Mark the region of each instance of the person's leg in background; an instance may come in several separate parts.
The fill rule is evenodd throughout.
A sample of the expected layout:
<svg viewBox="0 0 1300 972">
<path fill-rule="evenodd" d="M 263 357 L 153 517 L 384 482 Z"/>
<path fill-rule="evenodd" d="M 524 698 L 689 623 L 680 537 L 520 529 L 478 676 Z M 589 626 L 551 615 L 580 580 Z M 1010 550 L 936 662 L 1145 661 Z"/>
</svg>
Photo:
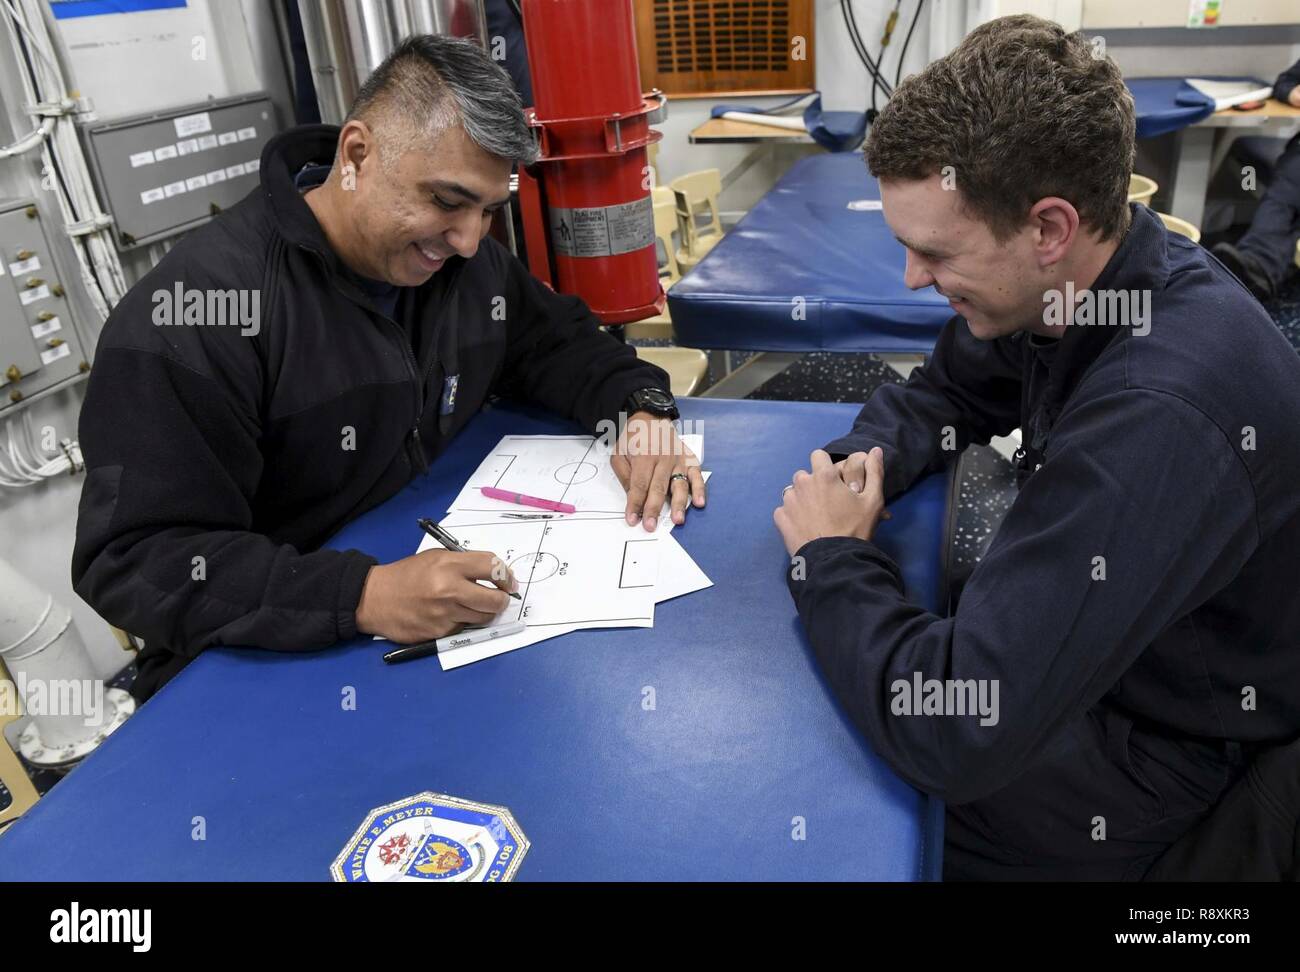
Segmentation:
<svg viewBox="0 0 1300 972">
<path fill-rule="evenodd" d="M 1295 260 L 1297 241 L 1300 237 L 1300 135 L 1291 140 L 1275 165 L 1274 176 L 1259 206 L 1247 232 L 1235 245 L 1220 243 L 1211 250 L 1261 301 L 1273 298 L 1289 267 Z"/>
</svg>

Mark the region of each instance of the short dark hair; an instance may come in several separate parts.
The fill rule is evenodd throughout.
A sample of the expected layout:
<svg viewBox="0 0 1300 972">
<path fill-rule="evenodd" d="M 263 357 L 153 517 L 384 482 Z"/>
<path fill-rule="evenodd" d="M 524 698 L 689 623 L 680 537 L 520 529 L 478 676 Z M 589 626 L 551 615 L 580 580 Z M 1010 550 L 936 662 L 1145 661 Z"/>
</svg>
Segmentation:
<svg viewBox="0 0 1300 972">
<path fill-rule="evenodd" d="M 520 97 L 508 74 L 472 41 L 446 36 L 422 34 L 405 38 L 368 77 L 357 94 L 345 120 L 361 119 L 372 123 L 377 115 L 411 125 L 417 131 L 434 134 L 453 122 L 459 122 L 471 140 L 488 153 L 526 166 L 537 159 L 536 141 L 524 117 Z"/>
<path fill-rule="evenodd" d="M 964 205 L 989 226 L 997 239 L 1006 239 L 1025 221 L 1029 209 L 1041 198 L 1054 195 L 1071 201 L 1084 221 L 1105 239 L 1120 238 L 1129 226 L 1128 189 L 1135 153 L 1135 113 L 1133 100 L 1114 61 L 1099 53 L 1081 32 L 1067 33 L 1057 24 L 1026 14 L 995 19 L 974 29 L 955 50 L 901 83 L 873 125 L 864 150 L 869 169 L 877 178 L 923 179 L 952 169 Z"/>
</svg>

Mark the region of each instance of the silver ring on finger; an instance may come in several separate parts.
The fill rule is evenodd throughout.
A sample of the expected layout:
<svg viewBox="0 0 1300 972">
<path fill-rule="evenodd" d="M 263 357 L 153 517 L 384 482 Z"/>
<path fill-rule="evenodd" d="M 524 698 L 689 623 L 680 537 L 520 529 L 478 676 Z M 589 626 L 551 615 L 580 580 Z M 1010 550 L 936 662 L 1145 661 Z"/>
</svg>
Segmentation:
<svg viewBox="0 0 1300 972">
<path fill-rule="evenodd" d="M 689 477 L 684 473 L 677 472 L 672 474 L 669 478 L 670 487 L 671 489 L 671 483 L 675 480 L 680 480 L 687 484 L 689 489 Z"/>
<path fill-rule="evenodd" d="M 781 495 L 783 498 L 788 491 L 793 488 L 793 484 L 787 484 L 783 489 Z"/>
</svg>

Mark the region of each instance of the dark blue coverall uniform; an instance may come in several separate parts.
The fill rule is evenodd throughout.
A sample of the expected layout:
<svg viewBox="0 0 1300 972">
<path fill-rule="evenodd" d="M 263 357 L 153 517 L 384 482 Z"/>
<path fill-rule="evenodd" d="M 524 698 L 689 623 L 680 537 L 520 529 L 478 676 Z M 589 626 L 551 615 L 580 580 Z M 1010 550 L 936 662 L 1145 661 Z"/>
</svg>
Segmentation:
<svg viewBox="0 0 1300 972">
<path fill-rule="evenodd" d="M 905 599 L 897 565 L 873 543 L 846 537 L 816 539 L 799 549 L 804 569 L 791 569 L 789 587 L 821 669 L 846 712 L 901 777 L 948 802 L 945 878 L 1139 879 L 1165 848 L 1205 816 L 1259 748 L 1300 736 L 1300 359 L 1247 289 L 1204 249 L 1167 230 L 1148 208 L 1132 206 L 1132 225 L 1092 290 L 1150 292 L 1147 327 L 1073 324 L 1058 341 L 1020 333 L 982 343 L 959 316 L 947 322 L 930 360 L 903 384 L 882 386 L 868 401 L 850 433 L 825 446 L 832 456 L 883 447 L 887 499 L 953 458 L 942 446 L 946 426 L 956 430 L 958 449 L 1020 427 L 1025 440 L 1020 491 L 950 618 L 933 615 Z M 938 682 L 975 680 L 999 686 L 997 723 L 972 715 L 895 715 L 893 687 L 915 675 Z"/>
</svg>

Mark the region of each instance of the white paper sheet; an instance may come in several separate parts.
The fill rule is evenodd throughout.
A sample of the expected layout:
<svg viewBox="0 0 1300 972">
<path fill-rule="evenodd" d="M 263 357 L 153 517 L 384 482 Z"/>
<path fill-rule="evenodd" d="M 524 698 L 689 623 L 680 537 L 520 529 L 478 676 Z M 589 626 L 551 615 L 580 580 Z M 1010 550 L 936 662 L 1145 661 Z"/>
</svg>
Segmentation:
<svg viewBox="0 0 1300 972">
<path fill-rule="evenodd" d="M 1221 111 L 1239 104 L 1255 101 L 1264 101 L 1272 96 L 1272 86 L 1261 87 L 1252 81 L 1221 81 L 1189 78 L 1186 82 L 1205 95 L 1215 100 L 1215 111 Z"/>
<path fill-rule="evenodd" d="M 450 513 L 502 513 L 526 511 L 530 508 L 482 496 L 480 487 L 492 487 L 574 505 L 578 516 L 622 514 L 626 507 L 626 493 L 610 465 L 610 451 L 598 438 L 582 435 L 560 436 L 504 436 L 469 479 L 449 508 Z M 703 444 L 701 435 L 684 435 L 681 441 L 702 460 Z"/>
<path fill-rule="evenodd" d="M 493 623 L 522 620 L 530 626 L 595 622 L 636 624 L 653 622 L 654 589 L 658 579 L 659 536 L 627 525 L 621 516 L 594 518 L 564 517 L 552 520 L 506 520 L 460 512 L 440 521 L 469 550 L 491 551 L 503 560 L 515 575 L 522 598 L 514 601 Z M 436 544 L 427 536 L 419 549 L 428 549 Z"/>
<path fill-rule="evenodd" d="M 712 582 L 678 541 L 669 533 L 660 538 L 659 576 L 655 591 L 656 604 L 713 586 Z"/>
<path fill-rule="evenodd" d="M 490 622 L 494 625 L 522 619 L 529 628 L 520 634 L 438 653 L 441 668 L 448 670 L 584 628 L 652 627 L 655 603 L 709 587 L 713 584 L 672 535 L 673 524 L 666 505 L 654 534 L 625 523 L 626 493 L 611 468 L 609 450 L 593 436 L 505 436 L 482 462 L 454 500 L 441 524 L 468 549 L 491 551 L 511 566 L 523 596 Z M 482 496 L 480 486 L 491 486 L 576 505 L 578 513 L 545 519 L 514 519 L 501 514 L 539 511 Z M 703 436 L 685 435 L 682 442 L 703 460 Z M 435 540 L 423 536 L 419 552 L 436 547 Z"/>
<path fill-rule="evenodd" d="M 490 657 L 532 645 L 576 630 L 605 627 L 625 627 L 634 625 L 594 622 L 578 624 L 535 626 L 519 634 L 475 645 L 438 653 L 439 664 L 444 671 L 460 667 Z M 659 538 L 659 577 L 655 589 L 655 598 L 658 603 L 713 586 L 712 582 L 704 573 L 675 538 L 666 533 Z"/>
</svg>

